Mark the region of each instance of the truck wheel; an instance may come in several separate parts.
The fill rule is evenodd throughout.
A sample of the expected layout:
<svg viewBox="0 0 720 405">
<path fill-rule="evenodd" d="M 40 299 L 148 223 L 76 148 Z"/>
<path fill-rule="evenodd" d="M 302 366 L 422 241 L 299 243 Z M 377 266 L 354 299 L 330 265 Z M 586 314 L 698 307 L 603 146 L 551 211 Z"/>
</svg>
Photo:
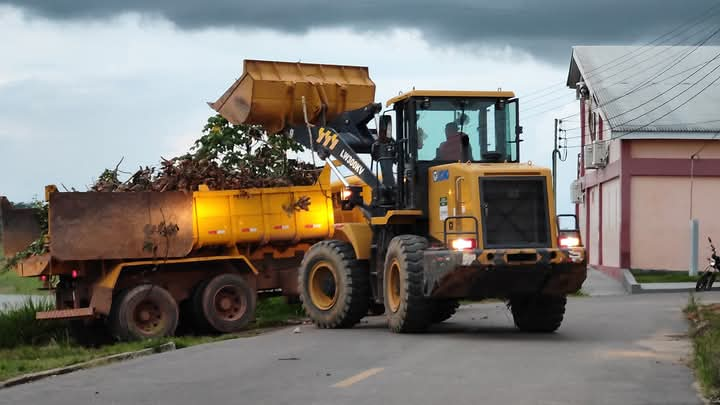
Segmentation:
<svg viewBox="0 0 720 405">
<path fill-rule="evenodd" d="M 561 296 L 538 295 L 536 296 L 518 296 L 510 298 L 510 306 L 516 327 L 523 331 L 529 332 L 548 333 L 556 331 L 560 326 L 564 317 L 566 302 L 566 296 Z"/>
<path fill-rule="evenodd" d="M 222 333 L 229 333 L 238 331 L 247 326 L 254 316 L 256 305 L 256 294 L 247 284 L 242 276 L 230 273 L 218 275 L 199 284 L 193 295 L 193 309 L 196 326 L 200 329 L 211 330 Z"/>
<path fill-rule="evenodd" d="M 177 328 L 179 317 L 179 312 L 177 304 L 171 294 L 159 285 L 144 284 L 132 288 L 119 294 L 114 298 L 110 316 L 110 328 L 114 337 L 120 340 L 135 340 L 155 338 L 172 335 Z"/>
<path fill-rule="evenodd" d="M 299 284 L 300 296 L 305 312 L 319 328 L 346 328 L 351 327 L 357 323 L 368 313 L 369 301 L 369 275 L 366 267 L 357 261 L 352 245 L 343 241 L 331 240 L 316 243 L 309 249 L 304 258 L 299 269 Z"/>
<path fill-rule="evenodd" d="M 422 261 L 423 253 L 427 246 L 427 239 L 414 235 L 401 235 L 392 239 L 389 244 L 384 267 L 384 295 L 386 312 L 389 328 L 394 332 L 402 333 L 424 331 L 432 322 L 432 302 L 424 296 L 423 291 L 424 270 Z"/>
<path fill-rule="evenodd" d="M 454 300 L 440 300 L 432 301 L 432 312 L 431 317 L 432 323 L 439 323 L 449 319 L 454 315 L 456 311 L 459 306 L 458 300 Z"/>
</svg>

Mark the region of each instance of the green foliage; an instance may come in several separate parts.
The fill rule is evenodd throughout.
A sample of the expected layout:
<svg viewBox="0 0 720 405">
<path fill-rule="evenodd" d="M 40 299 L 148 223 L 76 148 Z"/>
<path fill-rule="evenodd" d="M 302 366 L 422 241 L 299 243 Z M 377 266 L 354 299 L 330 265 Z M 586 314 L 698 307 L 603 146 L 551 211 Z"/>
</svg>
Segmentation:
<svg viewBox="0 0 720 405">
<path fill-rule="evenodd" d="M 36 312 L 54 310 L 54 304 L 50 299 L 28 298 L 23 304 L 0 309 L 0 348 L 10 348 L 23 345 L 43 345 L 51 343 L 69 343 L 70 339 L 68 326 L 66 322 L 58 321 L 42 321 L 34 319 Z"/>
<path fill-rule="evenodd" d="M 223 169 L 248 171 L 251 176 L 260 178 L 269 177 L 282 177 L 288 174 L 291 163 L 287 157 L 288 152 L 298 152 L 302 150 L 302 146 L 284 134 L 269 134 L 258 125 L 234 125 L 218 114 L 209 118 L 203 129 L 203 134 L 195 143 L 193 150 L 198 158 L 216 161 Z"/>
<path fill-rule="evenodd" d="M 693 365 L 698 379 L 705 393 L 711 401 L 720 401 L 720 304 L 704 305 L 696 301 L 695 297 L 691 296 L 688 305 L 685 309 L 685 313 L 692 322 L 691 333 L 694 351 Z"/>
<path fill-rule="evenodd" d="M 0 273 L 0 294 L 18 294 L 35 295 L 42 293 L 38 290 L 42 285 L 37 277 L 21 277 L 13 271 Z"/>
<path fill-rule="evenodd" d="M 689 276 L 687 272 L 675 271 L 647 270 L 630 270 L 638 283 L 642 283 L 687 282 L 696 282 L 700 276 Z"/>
</svg>

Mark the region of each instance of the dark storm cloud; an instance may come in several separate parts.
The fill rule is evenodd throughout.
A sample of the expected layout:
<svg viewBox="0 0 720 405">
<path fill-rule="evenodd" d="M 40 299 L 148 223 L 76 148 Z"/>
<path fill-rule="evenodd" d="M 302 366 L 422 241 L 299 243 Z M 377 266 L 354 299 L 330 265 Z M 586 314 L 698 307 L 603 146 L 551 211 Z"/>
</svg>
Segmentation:
<svg viewBox="0 0 720 405">
<path fill-rule="evenodd" d="M 182 29 L 197 29 L 213 27 L 251 27 L 266 28 L 287 32 L 304 32 L 312 28 L 335 27 L 347 27 L 359 32 L 397 27 L 420 29 L 427 38 L 435 43 L 466 45 L 483 43 L 521 48 L 543 58 L 565 63 L 569 55 L 569 47 L 574 44 L 631 43 L 655 37 L 696 16 L 718 4 L 716 0 L 663 1 L 659 0 L 608 0 L 602 1 L 564 0 L 360 0 L 351 1 L 305 0 L 262 0 L 258 1 L 220 0 L 199 1 L 189 0 L 0 0 L 26 10 L 31 14 L 57 19 L 95 19 L 111 17 L 124 12 L 137 12 L 165 17 Z M 717 15 L 707 22 L 717 23 Z M 691 43 L 698 38 L 693 37 L 684 42 Z"/>
</svg>

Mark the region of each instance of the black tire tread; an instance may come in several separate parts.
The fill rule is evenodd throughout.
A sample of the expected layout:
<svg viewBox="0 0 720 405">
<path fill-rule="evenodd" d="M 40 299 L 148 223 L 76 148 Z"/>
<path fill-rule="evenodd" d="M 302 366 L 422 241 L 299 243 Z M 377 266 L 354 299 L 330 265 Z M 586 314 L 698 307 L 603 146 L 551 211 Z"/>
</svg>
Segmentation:
<svg viewBox="0 0 720 405">
<path fill-rule="evenodd" d="M 401 263 L 405 262 L 404 282 L 407 287 L 405 294 L 401 299 L 400 307 L 397 313 L 387 310 L 389 328 L 395 333 L 415 333 L 425 331 L 432 323 L 432 302 L 425 297 L 423 292 L 424 280 L 423 253 L 429 243 L 425 238 L 415 235 L 400 235 L 393 238 L 388 246 L 388 254 L 386 258 L 385 268 L 387 268 L 395 250 L 397 250 L 397 258 Z"/>
<path fill-rule="evenodd" d="M 364 265 L 357 260 L 355 252 L 351 244 L 340 240 L 326 240 L 314 244 L 304 257 L 299 270 L 298 280 L 302 305 L 305 312 L 319 328 L 333 329 L 338 328 L 350 328 L 357 324 L 368 312 L 370 302 L 369 297 L 369 273 Z M 319 255 L 333 255 L 341 264 L 337 270 L 340 280 L 337 281 L 345 284 L 345 293 L 343 297 L 339 297 L 331 311 L 333 315 L 329 318 L 324 319 L 313 315 L 321 311 L 311 303 L 309 294 L 306 290 L 308 268 L 311 261 Z"/>
<path fill-rule="evenodd" d="M 565 296 L 536 295 L 538 296 L 528 296 L 512 297 L 510 300 L 510 306 L 515 325 L 521 330 L 526 332 L 541 333 L 551 333 L 557 330 L 563 321 L 567 299 Z"/>
<path fill-rule="evenodd" d="M 432 323 L 440 323 L 451 318 L 456 312 L 460 305 L 458 300 L 451 299 L 449 300 L 437 300 L 432 302 L 432 310 L 431 319 Z"/>
</svg>

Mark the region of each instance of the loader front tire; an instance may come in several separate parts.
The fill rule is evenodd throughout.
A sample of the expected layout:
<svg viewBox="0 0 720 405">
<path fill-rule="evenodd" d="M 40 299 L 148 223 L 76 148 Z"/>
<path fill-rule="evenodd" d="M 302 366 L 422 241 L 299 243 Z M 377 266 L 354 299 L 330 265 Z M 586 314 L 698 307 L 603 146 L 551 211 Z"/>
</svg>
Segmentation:
<svg viewBox="0 0 720 405">
<path fill-rule="evenodd" d="M 557 330 L 560 326 L 563 320 L 567 300 L 565 296 L 535 295 L 523 295 L 510 298 L 510 307 L 516 327 L 522 331 L 537 333 L 551 333 Z"/>
<path fill-rule="evenodd" d="M 433 311 L 432 302 L 424 296 L 423 291 L 424 274 L 423 263 L 423 253 L 427 246 L 427 239 L 414 235 L 401 235 L 393 238 L 389 243 L 384 268 L 384 294 L 386 313 L 389 328 L 394 332 L 403 333 L 421 332 L 428 328 L 433 322 Z"/>
<path fill-rule="evenodd" d="M 306 313 L 319 328 L 348 328 L 354 326 L 368 313 L 369 303 L 369 275 L 366 266 L 357 260 L 352 244 L 336 240 L 317 242 L 306 253 L 299 269 L 299 287 L 301 302 Z"/>
</svg>

